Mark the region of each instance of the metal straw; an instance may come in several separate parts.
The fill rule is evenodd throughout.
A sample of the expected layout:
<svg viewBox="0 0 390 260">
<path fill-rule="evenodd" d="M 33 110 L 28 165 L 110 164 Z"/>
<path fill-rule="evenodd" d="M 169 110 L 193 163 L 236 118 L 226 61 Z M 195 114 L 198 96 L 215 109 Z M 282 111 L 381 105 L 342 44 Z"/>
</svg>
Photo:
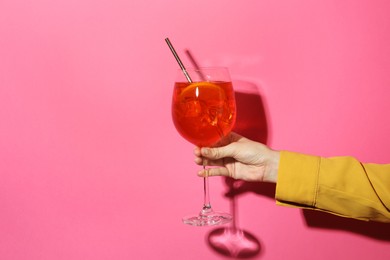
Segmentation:
<svg viewBox="0 0 390 260">
<path fill-rule="evenodd" d="M 192 83 L 193 82 L 186 69 L 184 65 L 180 59 L 174 48 L 169 39 L 170 38 L 166 38 L 165 40 L 174 56 L 179 65 L 185 76 L 188 82 Z"/>
</svg>

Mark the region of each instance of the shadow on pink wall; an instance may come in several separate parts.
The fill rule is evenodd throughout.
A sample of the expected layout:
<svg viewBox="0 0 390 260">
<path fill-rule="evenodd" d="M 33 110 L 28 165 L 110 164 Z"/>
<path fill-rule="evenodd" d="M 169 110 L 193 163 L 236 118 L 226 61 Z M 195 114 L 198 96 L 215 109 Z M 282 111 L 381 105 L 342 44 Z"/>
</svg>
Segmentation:
<svg viewBox="0 0 390 260">
<path fill-rule="evenodd" d="M 340 217 L 335 215 L 329 214 L 322 212 L 310 210 L 303 210 L 303 215 L 305 219 L 307 226 L 311 228 L 316 228 L 336 230 L 350 232 L 372 238 L 378 240 L 386 241 L 390 241 L 390 225 L 387 223 L 374 222 L 357 220 L 353 219 Z"/>
<path fill-rule="evenodd" d="M 249 183 L 229 178 L 225 178 L 225 182 L 228 192 L 224 195 L 229 199 L 230 205 L 230 212 L 233 216 L 233 221 L 229 226 L 217 228 L 211 231 L 207 236 L 207 242 L 210 247 L 217 252 L 225 256 L 237 258 L 249 258 L 261 254 L 262 248 L 260 241 L 250 231 L 241 229 L 237 222 L 238 210 L 237 199 L 239 195 L 248 192 L 260 192 L 264 195 L 272 198 L 274 197 L 275 185 L 267 185 L 263 183 Z M 253 83 L 245 81 L 233 81 L 237 107 L 237 119 L 234 131 L 246 137 L 267 144 L 268 132 L 267 119 L 262 98 L 258 91 L 258 87 Z"/>
<path fill-rule="evenodd" d="M 268 115 L 266 114 L 263 99 L 258 91 L 258 87 L 254 83 L 243 81 L 234 81 L 234 86 L 236 91 L 237 113 L 237 121 L 234 131 L 250 139 L 267 144 L 268 139 L 269 129 L 267 122 Z M 236 221 L 233 221 L 230 226 L 217 228 L 208 233 L 206 239 L 209 246 L 215 251 L 222 255 L 237 258 L 249 258 L 260 255 L 263 249 L 260 241 L 250 231 L 241 229 Z M 350 232 L 379 240 L 390 241 L 390 227 L 387 223 L 368 222 L 340 217 L 333 215 L 321 212 L 309 210 L 302 210 L 305 221 L 308 227 L 316 228 L 340 230 Z M 247 182 L 226 178 L 225 181 L 228 191 L 225 195 L 230 200 L 230 210 L 234 220 L 239 213 L 237 202 L 238 197 L 248 192 L 274 199 L 275 195 L 275 184 L 267 183 L 255 183 Z"/>
</svg>

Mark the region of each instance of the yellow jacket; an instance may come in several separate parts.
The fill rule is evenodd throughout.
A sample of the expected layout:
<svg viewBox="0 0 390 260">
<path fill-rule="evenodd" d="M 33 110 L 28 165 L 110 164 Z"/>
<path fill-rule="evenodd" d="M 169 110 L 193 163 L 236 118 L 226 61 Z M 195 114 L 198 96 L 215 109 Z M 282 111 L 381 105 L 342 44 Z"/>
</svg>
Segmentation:
<svg viewBox="0 0 390 260">
<path fill-rule="evenodd" d="M 364 164 L 352 157 L 342 157 L 326 158 L 284 151 L 282 151 L 280 159 L 276 191 L 276 196 L 277 204 L 287 206 L 315 209 L 346 217 L 364 220 L 369 220 L 385 222 L 390 222 L 390 164 Z"/>
</svg>

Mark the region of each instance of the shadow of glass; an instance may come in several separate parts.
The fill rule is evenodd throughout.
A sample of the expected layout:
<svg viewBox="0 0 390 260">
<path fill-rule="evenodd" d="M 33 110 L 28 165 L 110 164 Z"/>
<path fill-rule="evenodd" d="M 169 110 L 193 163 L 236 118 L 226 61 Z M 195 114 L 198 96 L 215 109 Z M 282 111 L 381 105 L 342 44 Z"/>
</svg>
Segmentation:
<svg viewBox="0 0 390 260">
<path fill-rule="evenodd" d="M 261 252 L 261 245 L 258 239 L 253 235 L 247 231 L 240 229 L 235 229 L 231 227 L 224 227 L 222 228 L 218 228 L 211 231 L 208 236 L 208 243 L 212 249 L 221 254 L 227 256 L 235 258 L 251 258 L 257 255 Z"/>
<path fill-rule="evenodd" d="M 237 197 L 241 194 L 248 192 L 261 193 L 270 197 L 274 197 L 274 189 L 264 189 L 264 183 L 249 183 L 228 178 L 224 178 L 228 190 L 225 196 L 230 200 L 230 212 L 233 217 L 232 223 L 228 226 L 215 229 L 210 232 L 207 237 L 207 241 L 210 247 L 217 252 L 225 256 L 236 258 L 250 258 L 260 254 L 262 247 L 259 239 L 248 231 L 239 227 L 237 221 L 238 217 L 237 204 Z M 237 80 L 233 82 L 235 90 L 235 94 L 237 110 L 237 120 L 233 131 L 246 137 L 259 142 L 266 143 L 268 138 L 268 130 L 265 109 L 256 85 L 247 81 Z"/>
<path fill-rule="evenodd" d="M 246 137 L 252 140 L 260 142 L 266 144 L 268 139 L 268 130 L 267 119 L 263 100 L 259 93 L 256 85 L 250 82 L 241 80 L 234 80 L 233 85 L 235 89 L 235 93 L 237 112 L 237 117 L 235 126 L 233 131 Z"/>
</svg>

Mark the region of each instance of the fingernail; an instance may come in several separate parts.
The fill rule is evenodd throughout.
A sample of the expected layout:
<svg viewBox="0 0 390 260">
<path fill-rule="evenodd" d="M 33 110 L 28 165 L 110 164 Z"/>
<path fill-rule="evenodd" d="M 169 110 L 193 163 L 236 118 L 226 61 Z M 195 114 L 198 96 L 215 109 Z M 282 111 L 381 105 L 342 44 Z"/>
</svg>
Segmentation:
<svg viewBox="0 0 390 260">
<path fill-rule="evenodd" d="M 207 155 L 208 155 L 210 151 L 208 151 L 210 150 L 206 148 L 202 148 L 202 154 Z"/>
</svg>

